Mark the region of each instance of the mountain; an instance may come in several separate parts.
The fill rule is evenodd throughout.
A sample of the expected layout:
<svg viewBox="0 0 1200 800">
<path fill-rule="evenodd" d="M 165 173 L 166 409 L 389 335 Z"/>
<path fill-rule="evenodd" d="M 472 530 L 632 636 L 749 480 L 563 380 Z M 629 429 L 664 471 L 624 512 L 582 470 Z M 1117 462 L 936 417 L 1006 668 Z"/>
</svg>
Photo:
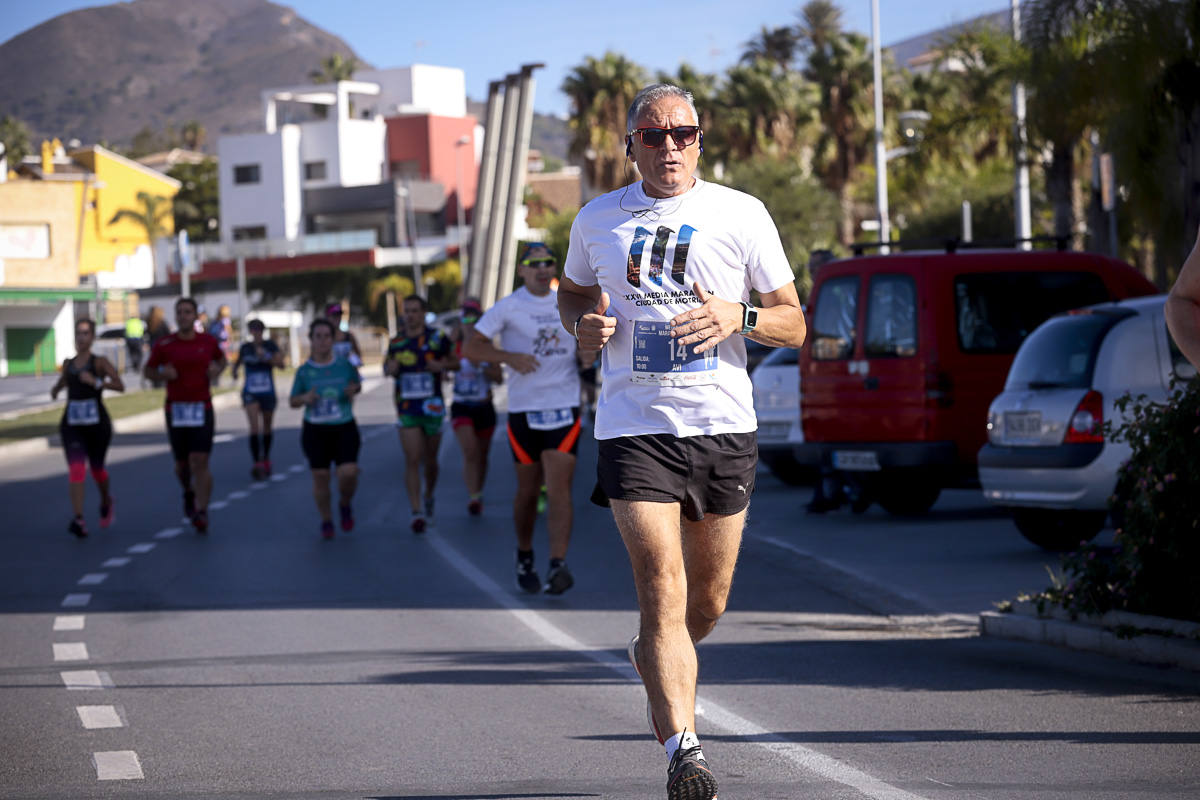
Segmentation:
<svg viewBox="0 0 1200 800">
<path fill-rule="evenodd" d="M 0 116 L 13 115 L 27 124 L 37 140 L 52 137 L 127 144 L 145 125 L 158 132 L 171 122 L 177 127 L 194 118 L 206 127 L 211 151 L 218 134 L 261 130 L 261 89 L 309 82 L 308 74 L 331 54 L 355 55 L 343 40 L 305 21 L 290 8 L 263 0 L 205 0 L 196 3 L 177 0 L 135 0 L 66 13 L 18 35 L 0 45 Z"/>
<path fill-rule="evenodd" d="M 567 163 L 570 135 L 566 121 L 558 117 L 539 113 L 535 111 L 532 122 L 530 147 Z M 482 124 L 486 122 L 486 102 L 467 99 L 467 112 L 473 116 Z"/>
</svg>

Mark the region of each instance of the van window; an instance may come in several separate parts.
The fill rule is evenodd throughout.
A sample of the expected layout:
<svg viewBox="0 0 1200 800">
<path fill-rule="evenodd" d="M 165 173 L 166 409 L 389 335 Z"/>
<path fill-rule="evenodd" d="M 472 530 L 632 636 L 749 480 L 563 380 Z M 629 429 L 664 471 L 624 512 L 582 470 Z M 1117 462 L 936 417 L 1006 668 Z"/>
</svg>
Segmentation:
<svg viewBox="0 0 1200 800">
<path fill-rule="evenodd" d="M 857 276 L 846 276 L 831 279 L 823 283 L 817 299 L 815 317 L 813 321 L 813 338 L 812 357 L 817 360 L 849 359 L 855 350 L 855 333 L 857 321 L 857 307 L 859 280 Z"/>
<path fill-rule="evenodd" d="M 1006 390 L 1027 390 L 1069 388 L 1087 388 L 1091 385 L 1096 358 L 1105 335 L 1116 323 L 1130 315 L 1113 313 L 1079 313 L 1055 318 L 1046 322 L 1030 335 L 1020 348 L 1009 372 L 1005 386 Z"/>
<path fill-rule="evenodd" d="M 916 291 L 913 279 L 906 275 L 879 275 L 871 279 L 869 294 L 864 349 L 866 357 L 908 357 L 916 354 Z"/>
<path fill-rule="evenodd" d="M 973 353 L 1014 354 L 1023 341 L 1037 326 L 1056 313 L 1111 300 L 1102 279 L 1093 273 L 1077 272 L 1013 272 L 962 275 L 955 278 L 956 317 L 960 348 L 965 352 Z"/>
</svg>

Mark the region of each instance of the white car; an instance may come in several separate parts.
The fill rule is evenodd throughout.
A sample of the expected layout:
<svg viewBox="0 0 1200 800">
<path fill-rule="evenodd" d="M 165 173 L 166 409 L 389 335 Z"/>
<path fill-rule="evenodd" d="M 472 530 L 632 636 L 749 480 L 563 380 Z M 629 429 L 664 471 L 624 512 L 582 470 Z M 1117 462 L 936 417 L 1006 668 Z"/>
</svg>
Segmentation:
<svg viewBox="0 0 1200 800">
<path fill-rule="evenodd" d="M 755 409 L 758 420 L 757 434 L 760 460 L 781 480 L 792 485 L 811 483 L 816 479 L 816 471 L 799 465 L 792 454 L 792 447 L 804 441 L 800 418 L 800 378 L 797 349 L 782 347 L 773 350 L 753 369 L 751 376 Z"/>
<path fill-rule="evenodd" d="M 1069 550 L 1092 538 L 1104 527 L 1120 467 L 1130 454 L 1129 445 L 1107 440 L 1102 429 L 1106 420 L 1119 427 L 1123 420 L 1114 403 L 1125 394 L 1142 395 L 1155 402 L 1165 402 L 1173 379 L 1187 380 L 1196 374 L 1168 335 L 1164 314 L 1165 294 L 1087 307 L 1053 317 L 1034 330 L 1022 344 L 1009 371 L 1004 391 L 992 401 L 988 417 L 989 442 L 979 452 L 979 475 L 986 500 L 1011 510 L 1017 528 L 1027 539 L 1048 550 Z"/>
</svg>

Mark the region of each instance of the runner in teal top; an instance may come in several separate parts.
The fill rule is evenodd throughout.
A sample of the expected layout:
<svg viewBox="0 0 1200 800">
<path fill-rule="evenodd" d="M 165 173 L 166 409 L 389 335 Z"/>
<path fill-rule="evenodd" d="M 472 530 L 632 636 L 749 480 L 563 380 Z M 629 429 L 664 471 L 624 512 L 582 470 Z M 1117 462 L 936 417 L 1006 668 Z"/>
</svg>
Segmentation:
<svg viewBox="0 0 1200 800">
<path fill-rule="evenodd" d="M 343 532 L 352 530 L 354 522 L 350 503 L 357 487 L 358 468 L 357 461 L 361 439 L 352 411 L 352 398 L 361 391 L 361 379 L 356 368 L 344 359 L 335 356 L 333 352 L 334 327 L 328 319 L 316 319 L 310 326 L 311 358 L 297 370 L 288 402 L 292 408 L 305 407 L 302 428 L 302 447 L 312 469 L 314 498 L 322 519 L 321 534 L 324 539 L 333 539 L 334 533 L 331 510 L 330 463 L 335 464 L 340 498 L 340 521 Z"/>
</svg>

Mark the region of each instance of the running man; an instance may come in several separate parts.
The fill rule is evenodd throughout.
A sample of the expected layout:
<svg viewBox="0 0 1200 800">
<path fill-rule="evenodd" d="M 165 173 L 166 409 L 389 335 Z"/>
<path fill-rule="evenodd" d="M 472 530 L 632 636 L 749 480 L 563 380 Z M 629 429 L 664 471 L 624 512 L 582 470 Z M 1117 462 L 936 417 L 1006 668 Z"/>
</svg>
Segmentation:
<svg viewBox="0 0 1200 800">
<path fill-rule="evenodd" d="M 277 396 L 273 378 L 273 369 L 284 366 L 284 355 L 274 341 L 264 337 L 265 325 L 260 319 L 253 319 L 246 325 L 252 339 L 240 346 L 237 358 L 232 368 L 232 376 L 236 384 L 239 369 L 244 367 L 246 377 L 242 392 L 242 399 L 250 430 L 249 445 L 253 461 L 251 475 L 256 480 L 262 480 L 271 475 L 270 451 L 273 439 L 273 415 L 277 405 Z"/>
<path fill-rule="evenodd" d="M 597 501 L 607 498 L 630 558 L 640 611 L 640 628 L 627 652 L 647 691 L 650 728 L 668 755 L 667 797 L 671 800 L 712 800 L 718 787 L 695 732 L 696 644 L 710 633 L 726 606 L 755 475 L 757 455 L 755 418 L 743 336 L 770 346 L 801 347 L 806 333 L 792 270 L 765 205 L 753 197 L 694 177 L 703 142 L 691 93 L 661 83 L 644 88 L 634 99 L 627 117 L 627 154 L 637 164 L 643 180 L 592 200 L 574 220 L 559 300 L 561 323 L 585 352 L 603 350 L 601 386 L 595 432 L 599 444 Z M 751 288 L 759 294 L 760 307 L 751 306 Z"/>
<path fill-rule="evenodd" d="M 390 342 L 384 364 L 384 373 L 395 378 L 395 400 L 397 408 L 399 436 L 406 460 L 405 484 L 412 511 L 410 526 L 413 533 L 422 534 L 434 512 L 434 492 L 439 474 L 438 455 L 445 412 L 445 404 L 441 384 L 441 375 L 452 366 L 451 345 L 448 337 L 425 324 L 427 305 L 423 298 L 413 295 L 405 299 L 403 305 L 403 330 Z M 422 469 L 424 473 L 424 493 L 422 497 Z"/>
<path fill-rule="evenodd" d="M 557 262 L 549 248 L 540 242 L 526 245 L 518 269 L 525 285 L 495 304 L 478 320 L 464 351 L 469 359 L 510 366 L 514 373 L 510 376 L 508 394 L 508 437 L 516 464 L 517 486 L 513 507 L 517 544 L 516 572 L 518 587 L 529 593 L 562 594 L 575 583 L 566 561 L 573 521 L 572 486 L 580 428 L 580 392 L 575 343 L 561 331 L 552 281 L 557 275 Z M 533 537 L 541 485 L 547 486 L 550 565 L 544 585 L 540 582 L 534 560 Z M 499 335 L 500 348 L 491 340 Z"/>
<path fill-rule="evenodd" d="M 309 325 L 310 359 L 296 371 L 288 403 L 293 408 L 304 408 L 301 443 L 312 473 L 314 498 L 321 518 L 321 536 L 328 540 L 335 536 L 331 510 L 331 463 L 335 465 L 338 486 L 340 527 L 347 533 L 353 529 L 354 521 L 351 503 L 357 487 L 358 474 L 357 459 L 362 441 L 352 411 L 352 400 L 361 390 L 361 379 L 357 369 L 345 359 L 336 356 L 334 352 L 335 327 L 330 320 L 316 319 Z"/>
<path fill-rule="evenodd" d="M 503 374 L 500 365 L 473 361 L 463 355 L 463 346 L 483 311 L 478 300 L 470 298 L 463 302 L 461 321 L 454 333 L 456 355 L 458 360 L 454 375 L 451 415 L 452 428 L 462 450 L 464 481 L 469 494 L 468 513 L 473 516 L 481 516 L 483 509 L 483 488 L 486 478 L 490 446 L 497 419 L 492 397 L 492 385 L 502 382 Z"/>
<path fill-rule="evenodd" d="M 342 329 L 343 310 L 340 303 L 332 303 L 326 307 L 326 316 L 333 325 L 335 330 L 333 349 L 335 355 L 346 360 L 353 366 L 357 368 L 362 366 L 361 352 L 356 339 L 351 331 Z"/>
<path fill-rule="evenodd" d="M 101 399 L 104 388 L 123 393 L 125 386 L 114 365 L 106 357 L 94 355 L 91 350 L 95 337 L 95 323 L 92 319 L 82 318 L 75 322 L 76 355 L 64 361 L 60 377 L 49 392 L 53 401 L 64 387 L 67 391 L 67 403 L 59 427 L 60 437 L 68 465 L 69 494 L 74 516 L 68 527 L 69 532 L 81 539 L 88 535 L 83 515 L 85 492 L 85 478 L 88 467 L 101 494 L 99 522 L 101 528 L 108 528 L 114 520 L 114 503 L 110 491 L 110 478 L 105 466 L 106 454 L 113 435 L 112 421 Z"/>
<path fill-rule="evenodd" d="M 209 461 L 213 440 L 215 420 L 211 400 L 210 384 L 218 378 L 226 365 L 225 356 L 217 340 L 211 334 L 196 331 L 197 304 L 191 297 L 182 297 L 175 302 L 177 331 L 161 339 L 154 347 L 144 369 L 144 376 L 149 380 L 166 380 L 165 418 L 177 477 L 183 489 L 184 516 L 189 519 L 198 533 L 206 534 L 208 526 L 207 508 L 211 495 L 213 482 Z"/>
</svg>

